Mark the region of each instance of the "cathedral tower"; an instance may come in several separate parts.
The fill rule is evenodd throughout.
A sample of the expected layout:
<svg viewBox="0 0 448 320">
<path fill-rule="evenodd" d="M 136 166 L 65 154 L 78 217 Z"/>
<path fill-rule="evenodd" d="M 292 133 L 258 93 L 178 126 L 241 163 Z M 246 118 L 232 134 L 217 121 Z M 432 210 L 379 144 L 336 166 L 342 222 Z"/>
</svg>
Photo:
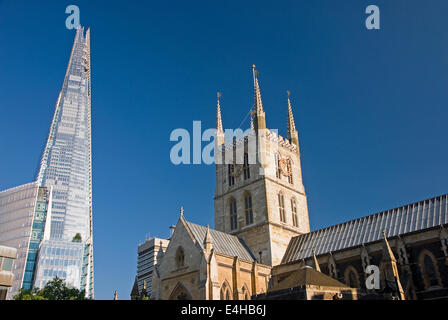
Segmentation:
<svg viewBox="0 0 448 320">
<path fill-rule="evenodd" d="M 287 101 L 287 139 L 280 136 L 273 130 L 266 128 L 266 120 L 262 102 L 257 73 L 253 65 L 254 93 L 254 106 L 252 111 L 251 126 L 245 133 L 232 138 L 226 143 L 221 115 L 220 97 L 218 93 L 217 112 L 217 128 L 215 140 L 216 170 L 216 185 L 214 202 L 215 208 L 215 229 L 236 235 L 245 241 L 260 263 L 268 265 L 276 265 L 280 263 L 290 239 L 296 235 L 309 232 L 309 222 L 306 195 L 302 180 L 298 134 L 295 126 L 289 94 Z"/>
</svg>

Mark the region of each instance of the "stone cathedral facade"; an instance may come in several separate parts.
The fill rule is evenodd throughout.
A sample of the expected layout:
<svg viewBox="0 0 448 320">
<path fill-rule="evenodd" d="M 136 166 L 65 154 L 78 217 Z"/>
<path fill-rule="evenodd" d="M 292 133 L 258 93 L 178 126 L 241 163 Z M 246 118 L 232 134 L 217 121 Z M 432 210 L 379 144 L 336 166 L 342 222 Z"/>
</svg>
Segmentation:
<svg viewBox="0 0 448 320">
<path fill-rule="evenodd" d="M 267 128 L 257 74 L 253 66 L 254 90 L 254 104 L 251 114 L 251 127 L 243 134 L 227 141 L 222 121 L 220 101 L 218 93 L 215 143 L 216 183 L 214 202 L 215 229 L 188 222 L 182 211 L 166 250 L 160 249 L 152 276 L 151 299 L 194 299 L 198 300 L 235 299 L 427 299 L 448 298 L 448 194 L 315 231 L 310 232 L 306 192 L 303 184 L 298 133 L 295 125 L 289 93 L 285 109 L 287 116 L 287 135 L 285 139 L 276 132 Z M 369 275 L 365 269 L 370 265 L 378 266 L 380 288 L 369 288 L 366 284 Z"/>
</svg>

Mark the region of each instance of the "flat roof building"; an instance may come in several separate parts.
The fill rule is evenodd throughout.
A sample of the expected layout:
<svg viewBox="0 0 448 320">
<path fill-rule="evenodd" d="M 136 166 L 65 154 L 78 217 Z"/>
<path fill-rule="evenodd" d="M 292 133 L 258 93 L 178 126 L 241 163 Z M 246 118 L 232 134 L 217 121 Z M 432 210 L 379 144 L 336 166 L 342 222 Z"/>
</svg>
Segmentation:
<svg viewBox="0 0 448 320">
<path fill-rule="evenodd" d="M 8 290 L 13 284 L 14 276 L 12 272 L 13 267 L 13 263 L 16 258 L 17 254 L 17 249 L 9 247 L 4 246 L 0 246 L 0 300 L 6 300 Z"/>
<path fill-rule="evenodd" d="M 147 296 L 150 296 L 152 288 L 152 274 L 154 267 L 157 262 L 157 254 L 161 246 L 163 252 L 165 252 L 170 240 L 158 238 L 148 238 L 144 243 L 139 245 L 138 248 L 137 276 L 136 278 L 138 291 L 140 296 L 144 287 L 144 283 L 146 280 L 146 292 Z"/>
</svg>

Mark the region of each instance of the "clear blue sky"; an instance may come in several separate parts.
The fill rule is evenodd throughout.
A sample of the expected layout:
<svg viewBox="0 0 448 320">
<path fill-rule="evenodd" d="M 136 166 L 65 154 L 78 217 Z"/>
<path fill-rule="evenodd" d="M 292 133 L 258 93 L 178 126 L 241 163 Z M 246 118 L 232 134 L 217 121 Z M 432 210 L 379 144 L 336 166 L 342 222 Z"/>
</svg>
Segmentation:
<svg viewBox="0 0 448 320">
<path fill-rule="evenodd" d="M 446 26 L 447 1 L 382 0 L 244 1 L 44 1 L 0 0 L 0 190 L 33 181 L 65 71 L 75 31 L 65 29 L 65 6 L 76 3 L 81 9 L 81 24 L 91 27 L 92 41 L 94 237 L 95 241 L 95 290 L 97 299 L 111 299 L 116 288 L 121 299 L 128 299 L 136 272 L 137 246 L 147 235 L 168 237 L 170 224 L 176 224 L 180 205 L 184 206 L 187 219 L 200 224 L 213 224 L 214 167 L 205 165 L 175 166 L 170 162 L 169 152 L 174 143 L 169 141 L 170 132 L 177 127 L 192 130 L 192 120 L 201 120 L 205 129 L 215 125 L 216 91 L 222 91 L 221 105 L 225 127 L 234 128 L 240 124 L 253 102 L 251 64 L 257 64 L 268 126 L 286 135 L 286 90 L 290 90 L 301 146 L 304 183 L 307 190 L 311 227 L 315 229 L 448 192 L 447 142 L 448 92 L 448 30 Z M 364 25 L 365 7 L 370 4 L 377 4 L 381 11 L 381 31 L 367 31 Z"/>
</svg>

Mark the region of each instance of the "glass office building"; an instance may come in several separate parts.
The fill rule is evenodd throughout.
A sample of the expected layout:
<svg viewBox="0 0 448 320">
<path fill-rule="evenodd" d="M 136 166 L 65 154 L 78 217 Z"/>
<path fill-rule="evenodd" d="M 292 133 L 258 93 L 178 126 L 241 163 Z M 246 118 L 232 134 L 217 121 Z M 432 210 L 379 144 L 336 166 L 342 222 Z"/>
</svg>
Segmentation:
<svg viewBox="0 0 448 320">
<path fill-rule="evenodd" d="M 80 27 L 77 30 L 62 88 L 58 98 L 47 142 L 43 154 L 37 181 L 39 186 L 51 188 L 51 211 L 46 220 L 45 233 L 37 259 L 37 265 L 35 271 L 34 286 L 41 288 L 56 275 L 75 287 L 86 291 L 86 295 L 93 298 L 93 245 L 92 222 L 91 135 L 91 88 L 90 65 L 90 31 Z"/>
<path fill-rule="evenodd" d="M 17 249 L 17 256 L 11 271 L 14 276 L 12 283 L 11 288 L 8 292 L 8 299 L 12 299 L 18 292 L 21 288 L 30 289 L 33 285 L 36 260 L 40 244 L 44 236 L 45 223 L 47 214 L 48 204 L 51 200 L 47 188 L 41 187 L 35 182 L 5 190 L 0 193 L 0 245 L 11 247 Z"/>
<path fill-rule="evenodd" d="M 20 289 L 41 288 L 56 276 L 65 279 L 68 284 L 85 291 L 87 297 L 94 298 L 93 273 L 92 196 L 91 147 L 91 105 L 90 60 L 90 31 L 80 27 L 76 31 L 75 38 L 61 92 L 59 94 L 46 145 L 42 157 L 37 181 L 0 192 L 0 245 L 17 248 L 17 257 L 11 271 L 15 276 L 7 298 L 11 300 Z"/>
</svg>

